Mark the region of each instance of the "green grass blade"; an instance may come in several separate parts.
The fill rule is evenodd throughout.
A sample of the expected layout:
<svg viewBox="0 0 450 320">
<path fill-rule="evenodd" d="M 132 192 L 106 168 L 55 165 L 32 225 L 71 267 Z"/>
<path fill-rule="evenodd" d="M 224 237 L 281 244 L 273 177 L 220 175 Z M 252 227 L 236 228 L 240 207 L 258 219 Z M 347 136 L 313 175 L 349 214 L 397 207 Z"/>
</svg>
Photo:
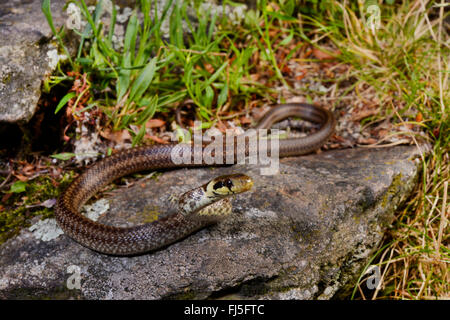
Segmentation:
<svg viewBox="0 0 450 320">
<path fill-rule="evenodd" d="M 221 90 L 218 96 L 217 103 L 218 108 L 222 107 L 227 100 L 228 98 L 228 86 L 226 83 Z"/>
<path fill-rule="evenodd" d="M 138 101 L 141 97 L 143 93 L 147 90 L 150 84 L 153 79 L 156 69 L 157 56 L 146 65 L 144 69 L 142 69 L 137 78 L 134 82 L 131 88 L 130 94 L 129 101 Z"/>
<path fill-rule="evenodd" d="M 132 147 L 133 147 L 138 143 L 141 141 L 145 134 L 146 130 L 146 129 L 145 125 L 142 125 L 137 135 L 134 136 L 132 140 Z"/>
<path fill-rule="evenodd" d="M 122 67 L 123 67 L 119 72 L 119 76 L 117 80 L 116 87 L 117 98 L 117 102 L 121 101 L 121 100 L 127 91 L 129 87 L 130 83 L 131 70 L 127 68 L 131 67 L 131 53 L 129 52 L 128 51 L 122 63 Z"/>
<path fill-rule="evenodd" d="M 227 60 L 220 66 L 208 80 L 205 84 L 205 87 L 207 87 L 211 85 L 222 73 L 225 68 L 226 68 L 228 64 L 228 60 Z"/>
<path fill-rule="evenodd" d="M 46 19 L 53 34 L 56 38 L 58 41 L 60 46 L 64 51 L 68 58 L 71 65 L 73 65 L 73 61 L 72 60 L 69 52 L 67 48 L 65 47 L 63 42 L 61 38 L 54 25 L 50 7 L 51 5 L 51 1 L 49 0 L 43 0 L 41 6 L 41 10 L 46 18 Z"/>
<path fill-rule="evenodd" d="M 54 113 L 56 114 L 62 108 L 66 105 L 69 100 L 76 96 L 76 93 L 74 92 L 69 92 L 61 99 L 56 108 Z"/>
<path fill-rule="evenodd" d="M 124 53 L 131 52 L 134 58 L 136 41 L 139 27 L 136 12 L 135 13 L 134 11 L 129 20 L 125 35 L 124 42 Z"/>
<path fill-rule="evenodd" d="M 111 0 L 112 5 L 112 9 L 110 22 L 110 26 L 108 36 L 108 40 L 111 46 L 112 46 L 112 37 L 114 34 L 116 22 L 117 14 L 117 10 L 115 6 L 115 4 L 113 0 Z"/>
<path fill-rule="evenodd" d="M 57 32 L 53 22 L 53 20 L 50 7 L 51 3 L 51 1 L 49 0 L 43 0 L 41 5 L 41 9 L 46 18 L 48 23 L 51 30 L 54 35 L 57 35 Z"/>
<path fill-rule="evenodd" d="M 140 100 L 142 105 L 147 105 L 147 106 L 143 112 L 141 113 L 136 122 L 139 125 L 143 125 L 150 119 L 151 119 L 156 111 L 158 104 L 158 96 L 156 95 L 149 100 L 145 99 Z"/>
</svg>

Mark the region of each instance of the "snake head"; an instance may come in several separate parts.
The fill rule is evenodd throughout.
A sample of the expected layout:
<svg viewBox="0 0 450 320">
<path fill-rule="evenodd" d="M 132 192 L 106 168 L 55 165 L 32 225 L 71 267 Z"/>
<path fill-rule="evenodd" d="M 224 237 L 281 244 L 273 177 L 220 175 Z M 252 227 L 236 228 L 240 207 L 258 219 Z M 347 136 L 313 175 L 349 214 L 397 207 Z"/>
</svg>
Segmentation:
<svg viewBox="0 0 450 320">
<path fill-rule="evenodd" d="M 206 192 L 210 197 L 214 197 L 221 198 L 231 195 L 240 193 L 245 192 L 251 189 L 253 185 L 253 180 L 249 176 L 239 173 L 238 174 L 226 175 L 217 177 L 212 180 L 206 184 Z"/>
<path fill-rule="evenodd" d="M 250 190 L 253 185 L 253 180 L 249 177 L 243 174 L 234 174 L 230 175 L 220 176 L 213 179 L 200 187 L 191 190 L 183 194 L 180 198 L 178 204 L 179 209 L 182 214 L 191 218 L 189 219 L 199 219 L 210 222 L 221 220 L 231 212 L 231 203 L 226 198 L 230 196 Z"/>
</svg>

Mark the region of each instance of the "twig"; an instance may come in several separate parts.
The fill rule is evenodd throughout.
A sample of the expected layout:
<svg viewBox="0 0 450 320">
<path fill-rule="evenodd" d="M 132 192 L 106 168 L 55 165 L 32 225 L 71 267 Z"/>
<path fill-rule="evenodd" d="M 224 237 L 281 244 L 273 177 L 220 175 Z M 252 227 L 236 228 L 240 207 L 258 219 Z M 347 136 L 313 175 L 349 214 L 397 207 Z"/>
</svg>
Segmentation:
<svg viewBox="0 0 450 320">
<path fill-rule="evenodd" d="M 448 181 L 444 181 L 444 190 L 442 206 L 441 214 L 441 218 L 439 227 L 438 238 L 436 246 L 436 250 L 438 254 L 439 252 L 439 248 L 441 244 L 444 229 L 447 223 L 446 218 L 447 213 L 446 206 L 448 190 Z"/>
<path fill-rule="evenodd" d="M 9 171 L 9 173 L 5 180 L 0 184 L 0 189 L 5 185 L 11 176 L 12 175 L 12 171 Z"/>
</svg>

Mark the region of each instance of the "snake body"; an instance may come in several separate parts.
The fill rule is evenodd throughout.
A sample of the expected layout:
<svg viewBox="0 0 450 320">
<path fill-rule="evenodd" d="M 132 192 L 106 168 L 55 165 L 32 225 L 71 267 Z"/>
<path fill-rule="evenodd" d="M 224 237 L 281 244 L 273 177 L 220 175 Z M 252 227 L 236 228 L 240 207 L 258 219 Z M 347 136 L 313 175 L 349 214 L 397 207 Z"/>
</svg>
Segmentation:
<svg viewBox="0 0 450 320">
<path fill-rule="evenodd" d="M 178 212 L 150 223 L 132 227 L 116 227 L 104 225 L 93 221 L 79 213 L 81 206 L 103 187 L 117 178 L 136 172 L 146 170 L 154 170 L 211 165 L 205 163 L 177 164 L 172 161 L 174 149 L 181 153 L 189 151 L 193 158 L 197 150 L 190 144 L 170 144 L 131 148 L 103 159 L 82 173 L 59 197 L 55 210 L 56 220 L 66 234 L 81 244 L 98 252 L 115 255 L 133 255 L 157 249 L 170 244 L 200 229 L 224 218 L 223 214 L 211 214 L 213 208 L 229 210 L 228 197 L 236 193 L 245 192 L 251 188 L 252 182 L 249 177 L 239 174 L 215 178 L 206 184 L 188 191 L 180 197 Z M 305 120 L 322 125 L 319 130 L 304 138 L 283 139 L 279 141 L 279 157 L 303 155 L 321 147 L 334 131 L 335 119 L 331 111 L 308 104 L 301 103 L 281 104 L 271 109 L 257 125 L 256 129 L 270 128 L 271 124 L 292 116 L 298 116 Z M 236 162 L 239 154 L 249 155 L 249 147 L 247 143 L 234 145 L 231 152 L 224 139 L 223 150 L 219 156 L 225 164 L 230 158 L 230 153 Z"/>
</svg>

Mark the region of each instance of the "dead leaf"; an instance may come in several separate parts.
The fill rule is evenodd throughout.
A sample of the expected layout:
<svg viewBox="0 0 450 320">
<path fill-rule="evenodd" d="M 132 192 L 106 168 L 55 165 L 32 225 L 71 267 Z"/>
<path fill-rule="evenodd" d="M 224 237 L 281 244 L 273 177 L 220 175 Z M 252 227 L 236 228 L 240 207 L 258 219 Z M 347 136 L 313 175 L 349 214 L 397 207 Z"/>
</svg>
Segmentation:
<svg viewBox="0 0 450 320">
<path fill-rule="evenodd" d="M 115 142 L 117 144 L 122 144 L 125 140 L 131 141 L 132 139 L 130 134 L 128 130 L 116 131 L 112 131 L 108 129 L 104 130 L 106 131 L 100 131 L 100 135 L 104 138 L 111 141 Z"/>
<path fill-rule="evenodd" d="M 151 140 L 161 144 L 168 144 L 169 142 L 160 138 L 156 136 L 146 134 L 145 137 Z"/>
<path fill-rule="evenodd" d="M 13 193 L 6 193 L 2 198 L 2 202 L 4 203 L 11 197 Z"/>
<path fill-rule="evenodd" d="M 252 74 L 250 74 L 250 80 L 256 82 L 260 79 L 260 74 L 256 73 Z"/>
<path fill-rule="evenodd" d="M 320 60 L 327 60 L 334 59 L 334 56 L 326 52 L 321 50 L 318 48 L 313 48 L 313 50 L 312 50 L 315 57 Z"/>
<path fill-rule="evenodd" d="M 353 114 L 351 118 L 352 121 L 358 121 L 373 115 L 377 114 L 380 111 L 377 109 L 367 109 Z"/>
<path fill-rule="evenodd" d="M 203 64 L 204 69 L 210 73 L 211 74 L 213 74 L 215 71 L 214 67 L 210 64 L 208 63 L 204 63 L 206 64 Z"/>
<path fill-rule="evenodd" d="M 53 199 L 49 199 L 41 203 L 33 205 L 27 205 L 26 208 L 41 207 L 51 208 L 55 205 L 57 201 L 56 198 L 51 198 Z"/>
<path fill-rule="evenodd" d="M 147 129 L 148 128 L 158 128 L 164 126 L 166 122 L 160 119 L 151 119 L 147 121 L 145 125 Z"/>
<path fill-rule="evenodd" d="M 221 121 L 219 121 L 216 125 L 216 126 L 222 133 L 226 133 L 227 128 L 228 129 L 226 125 Z"/>
<path fill-rule="evenodd" d="M 300 74 L 299 74 L 294 78 L 298 81 L 299 81 L 303 79 L 306 75 L 307 74 L 306 71 L 301 70 L 300 72 L 299 70 Z"/>
<path fill-rule="evenodd" d="M 384 138 L 389 132 L 388 130 L 384 129 L 380 129 L 377 134 L 378 136 L 378 138 Z"/>
<path fill-rule="evenodd" d="M 346 140 L 342 137 L 336 134 L 333 136 L 334 141 L 335 140 L 341 142 L 345 142 Z"/>
<path fill-rule="evenodd" d="M 29 180 L 28 177 L 24 176 L 25 175 L 17 174 L 13 173 L 14 176 L 21 181 L 25 182 Z"/>
<path fill-rule="evenodd" d="M 365 144 L 369 145 L 374 144 L 378 141 L 377 140 L 373 138 L 358 138 L 357 143 L 360 144 Z"/>
<path fill-rule="evenodd" d="M 250 118 L 243 116 L 239 119 L 241 124 L 251 124 L 252 122 L 252 120 Z"/>
</svg>

